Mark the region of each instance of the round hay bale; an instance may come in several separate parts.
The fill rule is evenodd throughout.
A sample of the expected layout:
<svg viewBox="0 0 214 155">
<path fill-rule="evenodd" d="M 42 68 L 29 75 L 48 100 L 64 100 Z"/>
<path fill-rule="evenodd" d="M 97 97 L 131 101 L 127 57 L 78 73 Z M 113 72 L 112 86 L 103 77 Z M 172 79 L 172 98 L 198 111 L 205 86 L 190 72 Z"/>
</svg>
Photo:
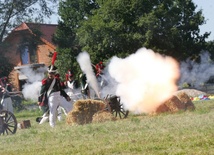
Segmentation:
<svg viewBox="0 0 214 155">
<path fill-rule="evenodd" d="M 99 123 L 109 121 L 115 121 L 116 119 L 110 112 L 104 111 L 100 111 L 102 112 L 98 112 L 93 115 L 92 122 L 95 123 Z"/>
<path fill-rule="evenodd" d="M 190 110 L 195 110 L 195 107 L 189 96 L 184 92 L 177 92 L 176 96 L 177 96 L 180 101 L 185 105 L 185 109 Z"/>
<path fill-rule="evenodd" d="M 78 124 L 83 125 L 81 124 L 91 123 L 93 115 L 99 111 L 102 111 L 105 107 L 106 106 L 104 102 L 101 100 L 96 100 L 89 99 L 85 100 L 79 100 L 74 103 L 73 107 L 74 107 L 72 111 L 69 112 L 66 118 L 66 122 L 71 125 Z"/>
</svg>

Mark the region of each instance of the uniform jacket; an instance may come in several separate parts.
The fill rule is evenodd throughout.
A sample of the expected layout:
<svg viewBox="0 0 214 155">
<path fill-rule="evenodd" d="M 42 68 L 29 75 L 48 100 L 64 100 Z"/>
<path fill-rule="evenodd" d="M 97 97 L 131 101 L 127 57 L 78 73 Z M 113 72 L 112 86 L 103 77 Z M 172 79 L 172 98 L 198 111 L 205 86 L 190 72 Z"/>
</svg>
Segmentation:
<svg viewBox="0 0 214 155">
<path fill-rule="evenodd" d="M 38 99 L 39 102 L 42 102 L 43 94 L 44 96 L 47 92 L 53 80 L 54 79 L 45 78 L 47 79 L 43 79 L 42 81 L 42 85 L 39 98 Z M 63 89 L 59 78 L 55 78 L 55 80 L 56 80 L 54 85 L 50 93 L 51 95 L 51 93 L 60 91 L 60 95 L 66 98 L 68 97 L 68 96 L 64 90 Z"/>
</svg>

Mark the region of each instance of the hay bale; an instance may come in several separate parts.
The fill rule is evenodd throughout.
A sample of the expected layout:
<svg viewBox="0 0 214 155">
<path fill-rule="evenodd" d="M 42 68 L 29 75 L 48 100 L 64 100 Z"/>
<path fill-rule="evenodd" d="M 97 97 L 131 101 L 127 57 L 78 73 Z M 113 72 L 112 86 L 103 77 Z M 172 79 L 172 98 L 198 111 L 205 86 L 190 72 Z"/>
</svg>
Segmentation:
<svg viewBox="0 0 214 155">
<path fill-rule="evenodd" d="M 89 99 L 85 100 L 79 100 L 75 102 L 73 106 L 73 110 L 69 112 L 66 118 L 66 122 L 71 125 L 78 124 L 83 125 L 81 124 L 91 123 L 93 115 L 99 111 L 102 111 L 106 106 L 106 104 L 101 100 L 96 100 Z"/>
<path fill-rule="evenodd" d="M 158 107 L 156 109 L 152 114 L 157 114 L 167 112 L 176 112 L 180 110 L 194 110 L 195 108 L 195 107 L 190 98 L 186 93 L 182 92 L 177 92 L 176 94 L 172 96 L 173 97 L 169 99 L 162 104 Z"/>
<path fill-rule="evenodd" d="M 92 122 L 95 123 L 99 123 L 109 121 L 115 121 L 116 119 L 110 112 L 104 111 L 100 111 L 102 112 L 98 112 L 93 115 Z"/>
<path fill-rule="evenodd" d="M 156 112 L 154 112 L 150 114 L 154 115 L 159 113 L 168 112 L 170 111 L 169 106 L 168 108 L 165 104 L 162 104 L 158 107 L 157 108 L 155 111 Z"/>
<path fill-rule="evenodd" d="M 176 95 L 181 102 L 185 105 L 185 110 L 195 110 L 195 107 L 189 96 L 184 92 L 180 92 L 176 93 Z"/>
<path fill-rule="evenodd" d="M 171 112 L 176 112 L 180 110 L 185 110 L 185 105 L 179 100 L 177 96 L 173 96 L 173 97 L 166 101 L 164 104 L 169 108 Z"/>
<path fill-rule="evenodd" d="M 156 109 L 153 114 L 157 114 L 167 112 L 176 112 L 180 110 L 184 110 L 185 109 L 185 105 L 179 100 L 177 96 L 171 96 L 173 97 L 169 99 L 162 104 L 158 107 Z"/>
</svg>

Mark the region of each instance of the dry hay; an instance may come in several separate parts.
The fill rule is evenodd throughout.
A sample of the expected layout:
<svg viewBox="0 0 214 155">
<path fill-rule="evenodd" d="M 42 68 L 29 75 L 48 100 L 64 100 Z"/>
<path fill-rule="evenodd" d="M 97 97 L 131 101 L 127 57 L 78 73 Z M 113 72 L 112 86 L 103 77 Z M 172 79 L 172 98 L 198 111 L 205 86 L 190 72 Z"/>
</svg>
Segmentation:
<svg viewBox="0 0 214 155">
<path fill-rule="evenodd" d="M 176 95 L 173 95 L 170 99 L 166 101 L 158 107 L 156 109 L 153 113 L 150 114 L 157 114 L 167 112 L 176 112 L 182 110 L 194 110 L 195 108 L 195 107 L 191 100 L 190 101 L 190 97 L 185 93 L 183 92 L 180 92 L 176 93 Z"/>
<path fill-rule="evenodd" d="M 69 112 L 66 118 L 66 120 L 67 124 L 71 125 L 78 124 L 83 125 L 81 124 L 91 123 L 93 115 L 99 111 L 103 111 L 106 106 L 105 103 L 101 100 L 96 100 L 88 99 L 86 100 L 79 100 L 75 102 L 73 106 L 73 110 Z"/>
<path fill-rule="evenodd" d="M 193 89 L 181 89 L 183 90 L 179 90 L 175 93 L 177 94 L 178 93 L 182 93 L 182 92 L 186 93 L 189 97 L 196 97 L 200 95 L 207 95 L 207 93 L 199 90 Z"/>
<path fill-rule="evenodd" d="M 95 123 L 99 123 L 109 121 L 114 121 L 117 119 L 109 112 L 105 111 L 102 111 L 98 112 L 93 115 L 93 119 L 92 122 Z"/>
<path fill-rule="evenodd" d="M 189 96 L 184 92 L 178 92 L 176 95 L 181 102 L 185 105 L 185 110 L 195 110 L 195 107 Z"/>
</svg>

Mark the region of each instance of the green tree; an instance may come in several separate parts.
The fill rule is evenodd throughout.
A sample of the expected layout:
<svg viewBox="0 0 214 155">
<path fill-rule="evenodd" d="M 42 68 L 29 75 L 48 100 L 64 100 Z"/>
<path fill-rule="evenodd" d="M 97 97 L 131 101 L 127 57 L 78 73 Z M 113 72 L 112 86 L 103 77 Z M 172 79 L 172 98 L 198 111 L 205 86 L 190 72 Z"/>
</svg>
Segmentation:
<svg viewBox="0 0 214 155">
<path fill-rule="evenodd" d="M 81 46 L 83 46 L 85 50 L 95 54 L 94 59 L 100 57 L 105 59 L 114 55 L 125 56 L 135 52 L 138 48 L 143 47 L 151 48 L 152 49 L 159 53 L 172 56 L 179 60 L 181 60 L 193 55 L 198 54 L 201 50 L 205 48 L 205 39 L 209 37 L 209 32 L 202 35 L 199 34 L 199 26 L 205 23 L 201 10 L 197 12 L 195 11 L 196 7 L 191 0 L 124 0 L 117 0 L 116 2 L 111 0 L 104 1 L 100 0 L 99 2 L 100 8 L 94 11 L 97 12 L 87 20 L 83 21 L 81 26 L 78 30 L 79 38 Z"/>
<path fill-rule="evenodd" d="M 58 36 L 59 38 L 66 37 L 66 34 L 72 34 L 73 38 L 69 41 L 71 46 L 77 45 L 80 49 L 77 51 L 85 50 L 90 53 L 92 61 L 96 63 L 101 60 L 105 61 L 115 55 L 120 57 L 124 57 L 133 53 L 138 49 L 142 47 L 150 48 L 159 53 L 172 56 L 178 60 L 182 60 L 188 57 L 199 54 L 200 51 L 207 48 L 205 39 L 211 34 L 207 32 L 202 35 L 199 34 L 199 26 L 200 26 L 206 23 L 202 14 L 202 10 L 196 11 L 196 5 L 190 0 L 113 0 L 81 0 L 77 1 L 73 0 L 67 0 L 63 2 L 62 1 L 59 12 L 62 20 L 61 21 L 67 28 L 59 27 L 59 31 L 63 32 L 63 36 Z M 60 50 L 69 45 L 65 40 L 65 45 L 59 46 Z M 71 49 L 70 53 L 74 57 L 76 56 Z"/>
<path fill-rule="evenodd" d="M 214 60 L 214 40 L 212 41 L 208 41 L 206 44 L 206 50 L 209 51 L 210 55 L 212 60 Z"/>
<path fill-rule="evenodd" d="M 92 15 L 91 9 L 92 10 L 96 8 L 97 8 L 97 4 L 93 1 L 85 0 L 67 0 L 69 1 L 64 1 L 60 2 L 59 7 L 59 11 L 58 11 L 61 18 L 61 21 L 59 21 L 58 26 L 57 32 L 55 34 L 53 38 L 53 40 L 58 46 L 57 52 L 58 51 L 57 61 L 56 63 L 62 76 L 64 76 L 68 69 L 70 69 L 75 73 L 81 72 L 78 64 L 76 60 L 76 58 L 81 51 L 82 48 L 79 43 L 77 39 L 77 29 L 81 26 L 81 22 L 85 20 L 90 16 Z"/>
</svg>

